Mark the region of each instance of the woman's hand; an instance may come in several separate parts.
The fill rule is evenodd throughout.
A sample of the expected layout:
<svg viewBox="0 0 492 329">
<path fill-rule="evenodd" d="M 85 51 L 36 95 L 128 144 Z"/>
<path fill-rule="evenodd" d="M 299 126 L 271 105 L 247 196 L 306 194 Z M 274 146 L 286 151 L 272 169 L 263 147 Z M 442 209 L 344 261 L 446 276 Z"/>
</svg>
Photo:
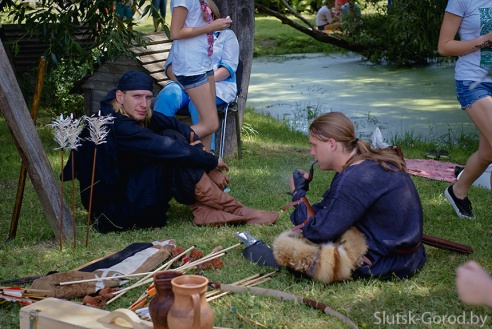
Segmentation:
<svg viewBox="0 0 492 329">
<path fill-rule="evenodd" d="M 226 18 L 222 18 L 216 19 L 208 25 L 212 28 L 212 31 L 218 31 L 223 30 L 230 27 L 232 20 L 228 17 Z"/>
</svg>

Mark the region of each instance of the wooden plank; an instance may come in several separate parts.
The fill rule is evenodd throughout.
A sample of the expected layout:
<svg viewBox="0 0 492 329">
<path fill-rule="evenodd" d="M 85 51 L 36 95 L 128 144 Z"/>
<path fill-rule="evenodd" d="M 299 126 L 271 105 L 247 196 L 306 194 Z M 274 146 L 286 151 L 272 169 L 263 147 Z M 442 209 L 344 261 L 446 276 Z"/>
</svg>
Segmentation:
<svg viewBox="0 0 492 329">
<path fill-rule="evenodd" d="M 9 52 L 10 46 L 13 42 L 18 41 L 19 51 L 17 54 L 11 54 L 12 60 L 16 73 L 19 75 L 32 69 L 35 69 L 37 61 L 50 47 L 50 42 L 38 34 L 32 34 L 27 31 L 26 25 L 22 24 L 4 24 L 0 26 L 0 38 Z M 81 47 L 86 48 L 90 46 L 94 43 L 94 39 L 90 30 L 86 27 L 81 26 L 73 35 L 75 40 L 77 40 Z"/>
<path fill-rule="evenodd" d="M 0 42 L 0 82 L 0 110 L 4 117 L 8 126 L 20 155 L 25 165 L 30 178 L 43 208 L 52 230 L 57 238 L 59 239 L 60 217 L 63 217 L 63 230 L 62 235 L 66 238 L 72 237 L 73 231 L 73 225 L 71 212 L 64 201 L 61 208 L 60 206 L 61 195 L 58 181 L 49 162 L 25 101 L 9 62 L 2 42 Z M 60 216 L 60 212 L 63 212 L 63 216 Z"/>
<path fill-rule="evenodd" d="M 164 44 L 160 44 L 148 45 L 145 47 L 136 47 L 132 48 L 132 52 L 138 55 L 143 53 L 144 54 L 151 54 L 156 53 L 169 52 L 170 49 L 172 44 L 170 43 L 166 43 Z"/>
<path fill-rule="evenodd" d="M 158 53 L 160 54 L 155 54 L 139 56 L 138 59 L 141 63 L 145 64 L 150 63 L 162 63 L 163 66 L 168 57 L 169 53 Z"/>
<path fill-rule="evenodd" d="M 155 43 L 164 42 L 168 42 L 172 43 L 172 40 L 169 40 L 165 34 L 166 33 L 158 32 L 157 33 L 153 32 L 155 33 L 150 33 L 146 35 L 151 41 Z"/>
<path fill-rule="evenodd" d="M 164 77 L 165 77 L 164 70 L 164 63 L 154 63 L 150 64 L 145 64 L 141 65 L 154 77 L 154 75 L 161 75 Z"/>
</svg>

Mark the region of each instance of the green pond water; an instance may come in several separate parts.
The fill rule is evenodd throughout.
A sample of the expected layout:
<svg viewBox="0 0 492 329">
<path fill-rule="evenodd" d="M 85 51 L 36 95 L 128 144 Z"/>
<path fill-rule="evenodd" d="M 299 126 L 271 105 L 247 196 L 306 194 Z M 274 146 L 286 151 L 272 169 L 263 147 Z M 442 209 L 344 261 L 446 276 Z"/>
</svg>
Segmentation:
<svg viewBox="0 0 492 329">
<path fill-rule="evenodd" d="M 307 132 L 307 127 L 313 116 L 330 111 L 341 111 L 353 120 L 360 137 L 369 137 L 376 127 L 380 128 L 384 138 L 389 140 L 395 136 L 409 135 L 433 140 L 443 135 L 458 136 L 462 134 L 476 134 L 475 127 L 465 112 L 461 110 L 455 94 L 454 81 L 454 65 L 431 65 L 426 67 L 402 68 L 394 68 L 382 65 L 373 65 L 366 62 L 357 54 L 340 55 L 302 54 L 255 59 L 253 63 L 247 102 L 247 106 L 252 106 L 257 112 L 270 114 L 272 117 L 288 121 L 295 128 Z"/>
</svg>

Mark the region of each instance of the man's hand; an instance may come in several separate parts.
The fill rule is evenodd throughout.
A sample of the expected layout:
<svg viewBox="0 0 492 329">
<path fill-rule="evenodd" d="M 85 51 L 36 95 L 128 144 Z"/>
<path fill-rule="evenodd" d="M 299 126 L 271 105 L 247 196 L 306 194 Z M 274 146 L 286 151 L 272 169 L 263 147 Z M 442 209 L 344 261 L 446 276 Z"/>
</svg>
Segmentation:
<svg viewBox="0 0 492 329">
<path fill-rule="evenodd" d="M 218 169 L 222 171 L 225 170 L 225 171 L 229 171 L 229 168 L 227 164 L 220 158 L 219 158 L 217 166 Z"/>
<path fill-rule="evenodd" d="M 470 261 L 457 268 L 456 273 L 456 286 L 460 300 L 467 304 L 476 305 L 483 305 L 492 306 L 492 277 L 477 263 L 473 261 Z"/>
<path fill-rule="evenodd" d="M 229 182 L 229 177 L 223 173 L 223 172 L 216 168 L 215 168 L 208 173 L 208 175 L 215 184 L 222 190 L 224 190 L 227 186 Z"/>
<path fill-rule="evenodd" d="M 290 177 L 289 183 L 291 192 L 293 193 L 294 191 L 301 190 L 308 191 L 309 189 L 309 174 L 301 169 L 297 169 Z"/>
</svg>

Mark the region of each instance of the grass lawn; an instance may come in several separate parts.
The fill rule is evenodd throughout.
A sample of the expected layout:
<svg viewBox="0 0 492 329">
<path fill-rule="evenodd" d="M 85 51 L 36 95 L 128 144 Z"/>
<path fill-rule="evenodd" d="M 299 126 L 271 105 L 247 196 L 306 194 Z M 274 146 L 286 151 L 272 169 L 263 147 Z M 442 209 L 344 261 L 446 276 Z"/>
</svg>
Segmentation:
<svg viewBox="0 0 492 329">
<path fill-rule="evenodd" d="M 412 176 L 424 206 L 424 233 L 473 246 L 475 252 L 468 256 L 461 255 L 427 246 L 428 261 L 422 271 L 410 279 L 389 281 L 371 280 L 352 280 L 327 285 L 304 279 L 297 279 L 283 269 L 260 287 L 280 290 L 321 302 L 347 316 L 362 328 L 476 328 L 482 324 L 480 317 L 487 317 L 483 328 L 492 328 L 490 309 L 465 305 L 458 300 L 454 284 L 456 267 L 468 260 L 475 259 L 492 273 L 492 222 L 490 191 L 473 187 L 469 194 L 476 216 L 475 220 L 459 220 L 442 193 L 449 183 Z M 193 224 L 191 212 L 185 206 L 173 203 L 169 212 L 167 225 L 161 229 L 139 230 L 103 235 L 91 230 L 89 234 L 89 247 L 85 247 L 86 214 L 77 198 L 77 249 L 73 248 L 71 241 L 65 241 L 62 252 L 55 240 L 33 188 L 28 178 L 16 239 L 0 243 L 0 280 L 46 274 L 51 271 L 64 272 L 124 248 L 134 242 L 148 242 L 172 238 L 185 249 L 194 245 L 206 254 L 216 246 L 229 247 L 239 242 L 235 235 L 237 231 L 247 231 L 269 245 L 280 232 L 290 228 L 289 211 L 282 213 L 278 222 L 273 226 L 198 227 Z M 248 108 L 244 120 L 256 133 L 243 134 L 243 159 L 228 158 L 231 194 L 246 205 L 261 209 L 278 211 L 290 200 L 288 194 L 288 177 L 297 168 L 308 169 L 312 161 L 307 137 L 295 131 L 284 123 L 255 113 Z M 228 328 L 347 328 L 340 320 L 298 303 L 244 293 L 227 295 L 211 302 L 216 317 L 215 326 Z M 0 231 L 7 237 L 14 205 L 21 161 L 4 119 L 0 117 Z M 224 268 L 202 271 L 213 282 L 230 283 L 255 274 L 270 272 L 272 268 L 261 268 L 245 259 L 239 246 L 223 256 Z M 282 51 L 294 45 L 286 43 L 296 32 L 287 27 L 276 34 L 274 30 L 283 26 L 269 18 L 258 16 L 255 35 L 255 53 L 270 54 L 261 44 L 262 40 L 273 40 L 272 52 Z M 436 149 L 437 141 L 424 141 L 407 133 L 398 142 L 406 158 L 421 158 L 428 149 Z M 444 145 L 450 152 L 452 162 L 462 165 L 477 146 L 476 140 L 463 136 Z M 56 176 L 60 173 L 60 157 L 48 126 L 38 123 L 38 130 Z M 7 302 L 0 304 L 0 328 L 19 328 L 19 304 Z M 329 186 L 333 173 L 315 171 L 308 197 L 314 204 Z M 104 309 L 128 308 L 142 293 L 146 286 L 133 290 Z M 290 40 L 310 50 L 310 40 L 299 35 L 299 41 Z M 64 184 L 66 201 L 71 200 L 70 184 Z M 48 122 L 52 119 L 41 113 L 38 122 Z"/>
<path fill-rule="evenodd" d="M 326 285 L 304 279 L 298 280 L 284 270 L 260 286 L 284 291 L 319 301 L 348 316 L 362 328 L 390 328 L 391 318 L 415 313 L 420 317 L 433 314 L 435 318 L 446 315 L 489 315 L 489 309 L 464 305 L 458 300 L 454 285 L 454 269 L 468 259 L 475 259 L 491 271 L 492 217 L 490 213 L 490 191 L 472 187 L 470 195 L 477 218 L 473 220 L 459 220 L 442 194 L 448 183 L 413 177 L 424 206 L 425 233 L 474 246 L 475 252 L 469 257 L 430 247 L 427 248 L 428 262 L 422 271 L 411 279 L 385 282 L 377 280 L 350 281 Z M 172 203 L 167 226 L 161 229 L 128 231 L 123 233 L 102 235 L 90 230 L 88 249 L 84 246 L 86 216 L 79 203 L 77 213 L 78 246 L 75 250 L 67 240 L 61 253 L 48 225 L 37 198 L 28 180 L 16 239 L 2 244 L 0 250 L 0 278 L 5 279 L 46 274 L 50 271 L 64 272 L 108 254 L 122 249 L 133 242 L 145 242 L 173 238 L 186 249 L 193 245 L 207 253 L 218 245 L 228 247 L 240 242 L 235 236 L 236 231 L 246 230 L 269 245 L 277 234 L 291 227 L 288 212 L 282 213 L 278 222 L 272 226 L 225 227 L 216 228 L 193 226 L 191 213 L 185 206 Z M 282 122 L 247 111 L 245 119 L 258 133 L 244 136 L 243 160 L 228 158 L 231 194 L 246 205 L 267 210 L 278 210 L 288 202 L 288 176 L 296 168 L 307 168 L 312 161 L 306 136 L 295 132 Z M 245 321 L 232 311 L 233 307 L 246 318 L 259 322 L 270 328 L 339 328 L 344 326 L 339 320 L 303 305 L 250 294 L 235 294 L 220 298 L 211 303 L 216 315 L 215 326 L 235 328 L 258 328 L 253 324 Z M 16 192 L 20 161 L 3 118 L 0 122 L 0 196 L 0 231 L 7 235 Z M 207 270 L 202 273 L 212 281 L 230 283 L 257 273 L 272 270 L 260 267 L 242 258 L 242 247 L 231 250 L 223 259 L 225 268 L 218 270 Z M 12 303 L 5 303 L 0 306 L 0 328 L 17 328 L 20 305 Z M 47 127 L 40 126 L 39 131 L 56 174 L 60 172 L 59 154 Z M 334 175 L 317 170 L 308 197 L 314 202 L 319 199 Z M 141 287 L 105 307 L 109 310 L 128 306 L 138 298 L 145 288 Z M 421 158 L 427 145 L 404 144 L 401 148 L 408 158 Z M 456 149 L 450 149 L 454 161 L 463 162 L 466 158 L 465 152 Z M 70 184 L 65 184 L 65 196 L 70 201 Z M 461 328 L 467 326 L 447 324 L 438 327 Z M 437 327 L 419 323 L 411 328 Z"/>
</svg>

